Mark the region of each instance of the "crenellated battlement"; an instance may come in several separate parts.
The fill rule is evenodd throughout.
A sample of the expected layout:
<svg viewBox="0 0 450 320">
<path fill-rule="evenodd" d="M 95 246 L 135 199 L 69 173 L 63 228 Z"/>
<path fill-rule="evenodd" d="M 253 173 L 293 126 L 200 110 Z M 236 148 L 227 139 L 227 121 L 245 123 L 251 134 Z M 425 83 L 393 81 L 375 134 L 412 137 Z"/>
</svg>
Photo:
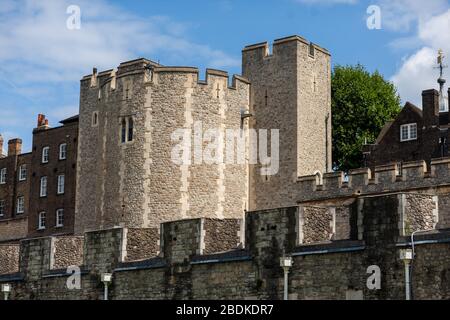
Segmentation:
<svg viewBox="0 0 450 320">
<path fill-rule="evenodd" d="M 373 171 L 369 168 L 363 168 L 351 170 L 346 177 L 343 172 L 337 172 L 312 175 L 299 177 L 297 181 L 297 194 L 298 202 L 304 202 L 360 195 L 404 191 L 409 190 L 425 189 L 445 185 L 450 185 L 450 158 L 432 160 L 429 170 L 424 160 L 404 163 L 393 163 L 375 167 Z"/>
<path fill-rule="evenodd" d="M 249 80 L 241 76 L 235 74 L 231 76 L 225 71 L 207 68 L 205 74 L 205 79 L 199 78 L 200 71 L 197 67 L 174 66 L 163 66 L 150 60 L 144 59 L 138 59 L 121 63 L 117 69 L 117 71 L 113 69 L 102 71 L 98 73 L 95 68 L 92 74 L 84 76 L 81 80 L 82 84 L 87 82 L 90 83 L 90 87 L 104 90 L 106 88 L 113 90 L 117 89 L 115 83 L 118 79 L 129 76 L 140 75 L 145 75 L 144 82 L 150 84 L 169 78 L 173 75 L 182 74 L 191 74 L 195 79 L 192 86 L 197 86 L 204 85 L 211 86 L 215 84 L 217 78 L 222 78 L 227 84 L 228 89 L 233 90 L 237 90 L 240 85 L 248 86 L 250 84 Z M 111 86 L 107 87 L 110 82 Z"/>
<path fill-rule="evenodd" d="M 255 58 L 265 58 L 279 54 L 283 50 L 294 42 L 298 42 L 304 45 L 314 47 L 314 49 L 319 51 L 324 54 L 330 55 L 330 52 L 326 49 L 313 43 L 302 37 L 297 35 L 290 36 L 281 38 L 274 40 L 273 45 L 273 53 L 270 52 L 270 45 L 268 41 L 263 42 L 246 46 L 242 51 L 243 55 L 250 54 L 248 53 L 255 54 Z"/>
</svg>

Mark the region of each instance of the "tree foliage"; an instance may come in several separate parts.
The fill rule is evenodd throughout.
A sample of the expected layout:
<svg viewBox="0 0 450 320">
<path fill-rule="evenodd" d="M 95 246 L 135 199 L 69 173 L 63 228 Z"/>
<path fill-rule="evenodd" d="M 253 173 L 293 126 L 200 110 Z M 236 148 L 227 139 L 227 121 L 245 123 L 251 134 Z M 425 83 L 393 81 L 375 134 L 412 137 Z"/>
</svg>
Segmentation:
<svg viewBox="0 0 450 320">
<path fill-rule="evenodd" d="M 363 166 L 362 146 L 365 142 L 370 143 L 374 142 L 386 122 L 395 118 L 401 110 L 400 98 L 394 85 L 388 81 L 377 71 L 371 74 L 360 64 L 353 66 L 335 66 L 332 75 L 332 114 L 333 136 L 333 169 L 346 171 Z"/>
</svg>

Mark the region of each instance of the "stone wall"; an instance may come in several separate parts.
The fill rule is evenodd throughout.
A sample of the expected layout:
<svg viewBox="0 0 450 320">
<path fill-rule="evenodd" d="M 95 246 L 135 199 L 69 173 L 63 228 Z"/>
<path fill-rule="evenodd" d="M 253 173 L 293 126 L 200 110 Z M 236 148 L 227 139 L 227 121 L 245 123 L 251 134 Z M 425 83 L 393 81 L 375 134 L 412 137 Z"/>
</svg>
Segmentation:
<svg viewBox="0 0 450 320">
<path fill-rule="evenodd" d="M 227 219 L 223 220 L 215 219 L 204 219 L 203 227 L 205 231 L 204 241 L 205 247 L 203 251 L 204 254 L 208 254 L 221 252 L 228 251 L 234 249 L 243 244 L 244 239 L 243 238 L 244 233 L 241 229 L 242 225 L 242 221 L 235 219 Z"/>
<path fill-rule="evenodd" d="M 15 273 L 19 271 L 19 251 L 20 247 L 19 244 L 13 245 L 14 244 L 2 245 L 0 243 L 0 274 L 2 274 Z"/>
<path fill-rule="evenodd" d="M 64 271 L 50 270 L 50 263 L 52 259 L 51 238 L 43 238 L 21 241 L 20 274 L 0 275 L 0 283 L 9 282 L 13 285 L 12 299 L 101 299 L 103 286 L 99 279 L 102 272 L 113 272 L 113 282 L 109 288 L 111 299 L 281 299 L 283 294 L 283 271 L 279 264 L 283 255 L 293 256 L 293 265 L 289 274 L 289 295 L 291 299 L 404 299 L 404 265 L 400 258 L 400 249 L 411 247 L 410 238 L 402 235 L 400 223 L 404 211 L 408 214 L 406 199 L 411 203 L 421 197 L 410 194 L 392 194 L 382 196 L 359 197 L 348 209 L 349 216 L 357 215 L 358 224 L 350 224 L 350 239 L 337 241 L 332 239 L 325 243 L 298 244 L 301 213 L 298 207 L 285 208 L 256 212 L 249 212 L 246 217 L 246 245 L 244 249 L 235 248 L 224 252 L 205 252 L 204 243 L 208 233 L 217 229 L 215 220 L 195 219 L 165 223 L 162 228 L 161 255 L 140 261 L 124 261 L 127 232 L 122 228 L 86 233 L 80 290 L 69 290 L 65 287 L 68 276 Z M 450 265 L 450 232 L 443 230 L 416 235 L 416 255 L 412 272 L 413 295 L 415 299 L 450 299 L 450 287 L 447 282 Z M 381 288 L 373 291 L 367 287 L 368 271 L 369 266 L 378 266 L 381 273 Z M 424 206 L 422 212 L 433 211 L 432 206 Z M 237 222 L 227 230 L 236 230 Z M 328 213 L 317 209 L 316 214 Z M 225 221 L 221 227 L 230 223 Z"/>
<path fill-rule="evenodd" d="M 405 206 L 404 229 L 406 236 L 416 231 L 428 230 L 435 229 L 436 225 L 438 221 L 438 203 L 437 196 L 431 196 L 416 194 L 407 194 L 404 198 L 405 202 Z"/>
<path fill-rule="evenodd" d="M 144 260 L 150 258 L 159 254 L 159 250 L 160 240 L 159 230 L 155 228 L 147 229 L 128 228 L 126 232 L 126 254 L 124 258 L 125 261 L 133 261 Z"/>
<path fill-rule="evenodd" d="M 84 237 L 75 237 L 55 237 L 53 243 L 53 262 L 50 269 L 65 269 L 70 266 L 80 266 L 83 261 L 83 257 Z"/>
<path fill-rule="evenodd" d="M 335 209 L 316 207 L 302 207 L 300 213 L 300 243 L 307 244 L 320 242 L 327 241 L 331 240 L 335 231 Z"/>
<path fill-rule="evenodd" d="M 376 167 L 372 170 L 368 168 L 363 168 L 350 171 L 347 177 L 341 172 L 330 173 L 323 175 L 323 179 L 317 179 L 316 175 L 300 177 L 294 189 L 296 193 L 295 200 L 303 205 L 328 206 L 338 206 L 353 199 L 358 196 L 371 195 L 381 195 L 396 192 L 407 192 L 420 193 L 426 196 L 433 195 L 438 196 L 438 217 L 434 219 L 440 229 L 450 228 L 450 207 L 448 198 L 450 194 L 450 158 L 432 159 L 430 169 L 427 168 L 425 161 L 419 161 L 400 164 L 394 163 L 387 165 Z"/>
</svg>

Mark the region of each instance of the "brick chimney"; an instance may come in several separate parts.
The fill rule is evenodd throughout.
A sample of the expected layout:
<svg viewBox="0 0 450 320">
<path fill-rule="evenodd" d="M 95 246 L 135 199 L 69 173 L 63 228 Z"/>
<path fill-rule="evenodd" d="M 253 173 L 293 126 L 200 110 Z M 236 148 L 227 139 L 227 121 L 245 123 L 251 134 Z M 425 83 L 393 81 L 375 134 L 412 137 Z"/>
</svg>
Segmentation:
<svg viewBox="0 0 450 320">
<path fill-rule="evenodd" d="M 425 127 L 437 126 L 439 123 L 439 92 L 434 89 L 429 89 L 431 90 L 426 90 L 422 92 L 422 102 L 423 122 Z"/>
<path fill-rule="evenodd" d="M 46 119 L 45 115 L 41 114 L 38 114 L 37 123 L 37 129 L 47 129 L 49 128 L 48 119 Z"/>
<path fill-rule="evenodd" d="M 22 140 L 20 139 L 13 139 L 8 141 L 8 156 L 16 156 L 21 154 L 22 148 Z"/>
</svg>

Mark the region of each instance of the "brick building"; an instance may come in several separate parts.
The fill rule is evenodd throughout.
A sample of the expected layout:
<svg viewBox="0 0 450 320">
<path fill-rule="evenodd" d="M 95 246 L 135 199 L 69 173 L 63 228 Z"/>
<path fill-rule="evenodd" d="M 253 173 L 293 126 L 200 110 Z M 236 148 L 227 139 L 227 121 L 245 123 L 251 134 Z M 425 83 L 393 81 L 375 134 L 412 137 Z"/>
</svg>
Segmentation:
<svg viewBox="0 0 450 320">
<path fill-rule="evenodd" d="M 374 144 L 364 146 L 363 151 L 365 162 L 365 166 L 372 167 L 393 162 L 404 162 L 420 160 L 425 160 L 429 167 L 432 159 L 445 157 L 449 156 L 449 111 L 442 112 L 439 107 L 440 93 L 435 89 L 423 91 L 422 96 L 423 100 L 421 109 L 408 102 L 402 110 L 395 120 L 386 123 Z"/>
<path fill-rule="evenodd" d="M 3 155 L 3 139 L 0 135 L 0 241 L 5 240 L 14 240 L 22 238 L 27 235 L 27 228 L 26 224 L 29 211 L 29 198 L 30 181 L 29 170 L 31 166 L 32 157 L 31 153 L 22 153 L 22 140 L 18 139 L 8 141 L 7 155 Z"/>
<path fill-rule="evenodd" d="M 32 153 L 22 153 L 22 139 L 13 139 L 8 142 L 8 154 L 0 156 L 0 241 L 15 241 L 27 237 L 63 234 L 72 234 L 74 227 L 74 218 L 78 127 L 78 116 L 61 121 L 62 126 L 50 128 L 44 115 L 38 115 L 38 126 L 33 131 Z M 3 150 L 3 140 L 0 136 L 0 150 Z"/>
<path fill-rule="evenodd" d="M 61 121 L 62 126 L 54 128 L 49 128 L 44 116 L 39 116 L 38 125 L 33 132 L 33 147 L 31 166 L 30 198 L 34 200 L 30 202 L 30 211 L 28 221 L 28 235 L 32 237 L 37 236 L 60 234 L 72 234 L 74 229 L 74 219 L 76 176 L 76 167 L 78 136 L 78 115 Z"/>
</svg>

